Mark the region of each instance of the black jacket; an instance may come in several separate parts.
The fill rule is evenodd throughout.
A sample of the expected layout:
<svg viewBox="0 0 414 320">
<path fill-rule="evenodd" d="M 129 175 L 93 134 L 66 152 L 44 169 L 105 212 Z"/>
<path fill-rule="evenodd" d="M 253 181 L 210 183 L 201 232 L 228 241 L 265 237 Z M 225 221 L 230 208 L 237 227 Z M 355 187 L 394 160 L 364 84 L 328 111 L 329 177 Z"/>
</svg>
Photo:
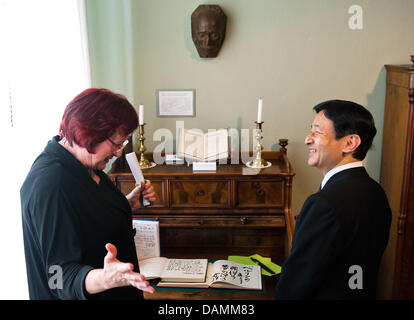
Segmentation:
<svg viewBox="0 0 414 320">
<path fill-rule="evenodd" d="M 380 261 L 388 241 L 391 219 L 391 212 L 386 195 L 380 185 L 370 178 L 364 167 L 358 167 L 341 171 L 331 177 L 321 191 L 312 195 L 305 201 L 296 224 L 292 242 L 291 253 L 283 265 L 281 275 L 275 290 L 275 299 L 376 299 L 377 278 Z M 363 286 L 355 288 L 355 283 Z"/>
<path fill-rule="evenodd" d="M 48 143 L 45 149 L 35 161 L 20 191 L 25 253 L 30 299 L 142 299 L 142 292 L 132 287 L 114 288 L 95 295 L 88 295 L 85 289 L 84 282 L 87 273 L 93 268 L 103 268 L 103 262 L 106 254 L 105 243 L 111 243 L 118 248 L 117 259 L 134 264 L 135 271 L 139 272 L 132 227 L 132 212 L 127 200 L 102 171 L 95 172 L 101 177 L 99 185 L 95 183 L 84 166 L 77 159 L 58 143 L 58 135 Z"/>
</svg>

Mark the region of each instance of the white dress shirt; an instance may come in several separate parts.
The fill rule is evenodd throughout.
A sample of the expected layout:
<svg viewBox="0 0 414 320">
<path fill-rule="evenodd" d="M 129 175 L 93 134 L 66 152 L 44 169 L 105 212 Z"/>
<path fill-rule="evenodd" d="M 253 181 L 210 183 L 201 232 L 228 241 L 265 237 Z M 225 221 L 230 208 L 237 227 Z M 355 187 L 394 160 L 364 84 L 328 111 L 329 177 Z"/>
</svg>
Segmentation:
<svg viewBox="0 0 414 320">
<path fill-rule="evenodd" d="M 363 167 L 364 166 L 362 161 L 354 161 L 356 162 L 351 162 L 344 165 L 339 166 L 332 169 L 325 175 L 323 181 L 322 179 L 321 188 L 322 189 L 329 179 L 335 174 L 339 172 L 347 169 L 359 167 Z"/>
</svg>

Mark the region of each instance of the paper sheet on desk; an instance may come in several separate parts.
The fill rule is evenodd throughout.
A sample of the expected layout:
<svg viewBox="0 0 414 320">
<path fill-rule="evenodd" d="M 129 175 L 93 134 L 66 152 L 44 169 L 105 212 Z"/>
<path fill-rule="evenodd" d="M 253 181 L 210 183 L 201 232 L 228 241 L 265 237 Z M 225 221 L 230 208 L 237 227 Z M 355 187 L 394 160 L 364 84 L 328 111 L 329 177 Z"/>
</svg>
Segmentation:
<svg viewBox="0 0 414 320">
<path fill-rule="evenodd" d="M 279 274 L 281 271 L 281 266 L 280 266 L 276 264 L 271 261 L 271 258 L 263 257 L 257 254 L 253 254 L 255 255 L 247 256 L 228 256 L 228 260 L 239 263 L 249 265 L 257 265 L 249 258 L 254 258 L 258 260 L 266 266 L 275 272 L 275 274 Z M 273 275 L 269 273 L 262 268 L 261 270 L 263 275 L 269 276 Z"/>
</svg>

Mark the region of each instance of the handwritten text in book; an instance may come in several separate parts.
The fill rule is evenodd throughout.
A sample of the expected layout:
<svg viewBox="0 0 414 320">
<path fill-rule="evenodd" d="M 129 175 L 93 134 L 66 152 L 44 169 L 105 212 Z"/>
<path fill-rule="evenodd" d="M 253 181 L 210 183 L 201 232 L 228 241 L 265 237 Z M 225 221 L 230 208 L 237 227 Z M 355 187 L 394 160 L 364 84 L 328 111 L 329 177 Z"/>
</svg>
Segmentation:
<svg viewBox="0 0 414 320">
<path fill-rule="evenodd" d="M 229 267 L 228 265 L 222 265 L 220 271 L 213 274 L 212 277 L 213 281 L 225 281 L 229 279 L 235 280 L 237 279 L 242 286 L 243 283 L 247 283 L 250 282 L 251 278 L 251 273 L 254 267 L 250 266 L 243 266 L 239 272 L 239 267 L 237 266 L 233 266 Z"/>
<path fill-rule="evenodd" d="M 202 274 L 204 270 L 204 268 L 202 264 L 202 261 L 198 260 L 192 260 L 188 261 L 178 260 L 173 259 L 168 261 L 168 264 L 166 268 L 167 271 L 171 271 L 182 272 L 185 274 Z"/>
</svg>

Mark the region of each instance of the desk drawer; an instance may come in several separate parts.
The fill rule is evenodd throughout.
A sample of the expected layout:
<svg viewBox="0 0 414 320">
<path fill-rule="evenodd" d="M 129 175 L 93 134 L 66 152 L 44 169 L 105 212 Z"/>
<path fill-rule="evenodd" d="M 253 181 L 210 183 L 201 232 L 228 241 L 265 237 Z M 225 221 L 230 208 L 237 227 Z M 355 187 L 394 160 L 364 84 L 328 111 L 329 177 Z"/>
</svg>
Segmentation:
<svg viewBox="0 0 414 320">
<path fill-rule="evenodd" d="M 189 228 L 187 227 L 204 229 L 219 228 L 241 228 L 245 229 L 258 228 L 285 228 L 285 220 L 283 216 L 273 216 L 269 217 L 257 216 L 203 216 L 196 217 L 180 216 L 161 216 L 163 215 L 155 216 L 141 215 L 139 216 L 134 216 L 135 218 L 160 221 L 160 227 Z"/>
<path fill-rule="evenodd" d="M 237 181 L 236 202 L 236 207 L 240 208 L 247 207 L 262 207 L 283 208 L 284 204 L 284 184 L 283 180 L 268 181 L 248 180 L 242 181 Z"/>
<path fill-rule="evenodd" d="M 154 203 L 153 203 L 151 207 L 166 207 L 165 187 L 164 189 L 165 182 L 162 180 L 151 180 L 151 184 L 153 187 L 156 195 L 156 199 Z M 129 179 L 121 179 L 118 177 L 115 182 L 119 190 L 125 195 L 129 194 L 135 187 L 135 180 Z"/>
<path fill-rule="evenodd" d="M 188 181 L 174 180 L 170 182 L 171 207 L 177 207 L 186 208 L 191 207 L 195 209 L 204 207 L 215 208 L 227 208 L 231 207 L 231 193 L 230 189 L 231 185 L 231 180 L 225 180 L 221 181 L 217 180 L 201 181 L 194 180 Z"/>
</svg>

